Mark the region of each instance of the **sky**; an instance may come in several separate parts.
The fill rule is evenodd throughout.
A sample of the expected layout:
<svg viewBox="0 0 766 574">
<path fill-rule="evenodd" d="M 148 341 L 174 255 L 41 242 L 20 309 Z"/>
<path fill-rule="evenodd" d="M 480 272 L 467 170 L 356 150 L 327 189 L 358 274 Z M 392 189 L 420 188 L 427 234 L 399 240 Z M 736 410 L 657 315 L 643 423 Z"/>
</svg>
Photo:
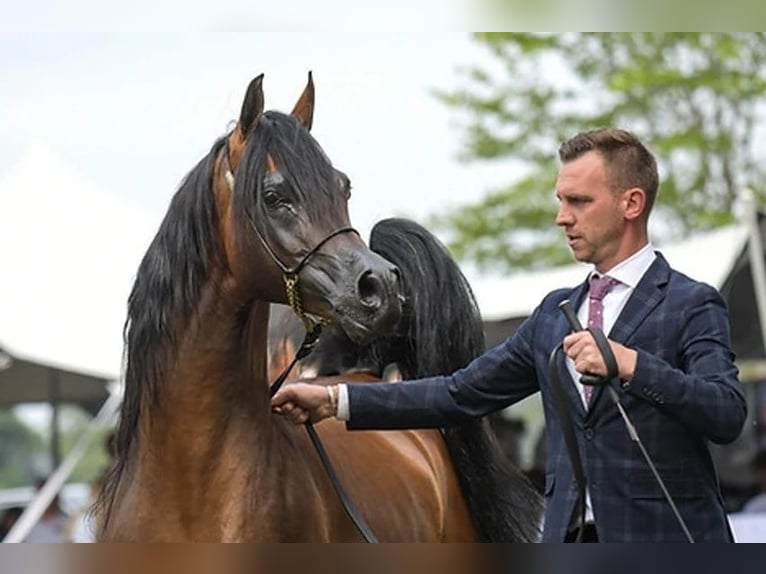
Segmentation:
<svg viewBox="0 0 766 574">
<path fill-rule="evenodd" d="M 316 86 L 316 109 L 313 133 L 335 164 L 350 175 L 354 190 L 350 208 L 352 221 L 365 233 L 381 216 L 408 215 L 421 220 L 435 212 L 478 199 L 487 187 L 480 178 L 499 180 L 485 169 L 457 162 L 460 138 L 457 115 L 434 97 L 433 89 L 454 89 L 461 84 L 460 68 L 489 57 L 465 32 L 403 33 L 257 33 L 227 34 L 210 32 L 187 34 L 7 34 L 0 37 L 0 69 L 3 87 L 0 97 L 0 175 L 34 149 L 46 148 L 107 193 L 117 194 L 159 220 L 180 180 L 237 118 L 247 84 L 256 75 L 263 72 L 266 108 L 289 111 L 304 87 L 309 69 L 313 72 Z"/>
</svg>

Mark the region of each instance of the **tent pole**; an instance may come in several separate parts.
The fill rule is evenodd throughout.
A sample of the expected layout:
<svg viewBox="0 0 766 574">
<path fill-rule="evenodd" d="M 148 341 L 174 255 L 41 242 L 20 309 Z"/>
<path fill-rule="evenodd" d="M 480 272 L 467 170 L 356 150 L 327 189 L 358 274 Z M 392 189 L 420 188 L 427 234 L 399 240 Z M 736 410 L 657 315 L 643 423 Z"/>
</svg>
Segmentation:
<svg viewBox="0 0 766 574">
<path fill-rule="evenodd" d="M 50 430 L 51 434 L 50 441 L 52 464 L 53 469 L 58 468 L 61 462 L 61 451 L 60 420 L 60 379 L 59 372 L 55 369 L 49 369 L 49 387 L 50 391 L 52 412 L 51 413 L 51 426 Z"/>
</svg>

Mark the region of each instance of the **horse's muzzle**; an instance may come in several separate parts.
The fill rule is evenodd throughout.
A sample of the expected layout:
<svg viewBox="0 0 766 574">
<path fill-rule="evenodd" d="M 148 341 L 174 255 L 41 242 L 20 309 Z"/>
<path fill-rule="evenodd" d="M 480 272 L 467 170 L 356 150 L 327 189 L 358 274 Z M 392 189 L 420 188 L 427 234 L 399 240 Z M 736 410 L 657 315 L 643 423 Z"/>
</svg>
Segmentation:
<svg viewBox="0 0 766 574">
<path fill-rule="evenodd" d="M 398 268 L 372 252 L 373 257 L 365 258 L 368 264 L 355 276 L 353 300 L 344 298 L 344 304 L 336 308 L 338 323 L 352 340 L 358 343 L 364 343 L 392 332 L 401 318 L 403 299 Z"/>
</svg>

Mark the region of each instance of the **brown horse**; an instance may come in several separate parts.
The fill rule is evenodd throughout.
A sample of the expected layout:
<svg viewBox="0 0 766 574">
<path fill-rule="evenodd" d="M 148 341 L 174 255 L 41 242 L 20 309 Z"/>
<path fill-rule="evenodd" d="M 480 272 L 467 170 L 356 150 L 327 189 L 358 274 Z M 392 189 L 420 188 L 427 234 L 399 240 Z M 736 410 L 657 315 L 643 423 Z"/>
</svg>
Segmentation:
<svg viewBox="0 0 766 574">
<path fill-rule="evenodd" d="M 215 143 L 208 155 L 186 176 L 138 270 L 127 308 L 125 393 L 116 443 L 116 462 L 97 505 L 101 541 L 335 541 L 359 539 L 303 431 L 270 412 L 266 375 L 266 341 L 270 302 L 289 302 L 295 309 L 336 322 L 354 340 L 362 342 L 387 331 L 398 321 L 402 305 L 397 269 L 367 248 L 350 226 L 348 216 L 349 178 L 333 166 L 309 132 L 315 104 L 312 77 L 290 115 L 263 110 L 262 75 L 250 82 L 236 128 Z M 366 490 L 356 493 L 368 510 L 379 513 L 371 522 L 386 539 L 423 539 L 436 537 L 417 508 L 422 502 L 417 493 L 434 486 L 425 481 L 410 483 L 409 458 L 414 445 L 401 446 L 394 440 L 379 440 L 380 460 L 387 473 L 355 466 L 357 457 L 371 448 L 368 442 L 342 448 L 345 468 Z"/>
<path fill-rule="evenodd" d="M 529 541 L 538 539 L 542 501 L 524 475 L 507 459 L 487 418 L 445 429 L 409 431 L 347 432 L 340 422 L 326 419 L 318 427 L 342 474 L 346 465 L 345 449 L 360 447 L 353 460 L 356 473 L 344 481 L 372 523 L 377 513 L 366 504 L 379 473 L 385 476 L 394 465 L 412 496 L 412 511 L 401 511 L 410 519 L 415 511 L 434 529 L 423 533 L 428 540 L 469 540 L 489 542 Z M 365 344 L 357 344 L 334 325 L 326 328 L 315 351 L 293 368 L 294 377 L 319 376 L 308 382 L 325 385 L 343 381 L 363 382 L 448 374 L 464 366 L 484 350 L 483 323 L 470 286 L 446 248 L 429 231 L 413 221 L 396 218 L 379 221 L 371 231 L 369 247 L 398 267 L 405 299 L 402 316 L 394 331 Z M 288 367 L 304 333 L 300 320 L 286 307 L 277 305 L 270 328 L 270 361 L 275 371 Z M 407 464 L 381 446 L 394 443 L 398 451 L 408 450 Z M 358 480 L 368 481 L 367 489 L 359 489 Z M 385 498 L 397 506 L 399 497 Z"/>
</svg>

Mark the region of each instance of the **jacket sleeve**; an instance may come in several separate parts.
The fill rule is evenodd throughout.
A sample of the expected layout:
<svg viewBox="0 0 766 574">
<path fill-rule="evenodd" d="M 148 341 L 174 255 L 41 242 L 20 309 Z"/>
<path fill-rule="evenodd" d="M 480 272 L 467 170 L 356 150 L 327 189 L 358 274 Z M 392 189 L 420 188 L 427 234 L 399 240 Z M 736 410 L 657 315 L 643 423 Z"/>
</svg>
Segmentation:
<svg viewBox="0 0 766 574">
<path fill-rule="evenodd" d="M 638 355 L 636 369 L 628 392 L 654 403 L 656 407 L 694 431 L 719 444 L 729 443 L 739 436 L 747 416 L 747 407 L 731 348 L 728 318 L 724 302 L 716 290 L 704 284 L 696 284 L 683 306 L 676 325 L 669 326 L 667 336 L 678 340 L 668 342 L 675 350 L 674 364 L 665 358 L 638 348 Z"/>
<path fill-rule="evenodd" d="M 350 418 L 347 424 L 347 429 L 379 429 L 432 428 L 456 425 L 470 418 L 480 417 L 514 403 L 539 390 L 535 369 L 532 343 L 538 310 L 520 326 L 514 335 L 477 358 L 464 368 L 451 375 L 392 383 L 348 384 Z"/>
</svg>

